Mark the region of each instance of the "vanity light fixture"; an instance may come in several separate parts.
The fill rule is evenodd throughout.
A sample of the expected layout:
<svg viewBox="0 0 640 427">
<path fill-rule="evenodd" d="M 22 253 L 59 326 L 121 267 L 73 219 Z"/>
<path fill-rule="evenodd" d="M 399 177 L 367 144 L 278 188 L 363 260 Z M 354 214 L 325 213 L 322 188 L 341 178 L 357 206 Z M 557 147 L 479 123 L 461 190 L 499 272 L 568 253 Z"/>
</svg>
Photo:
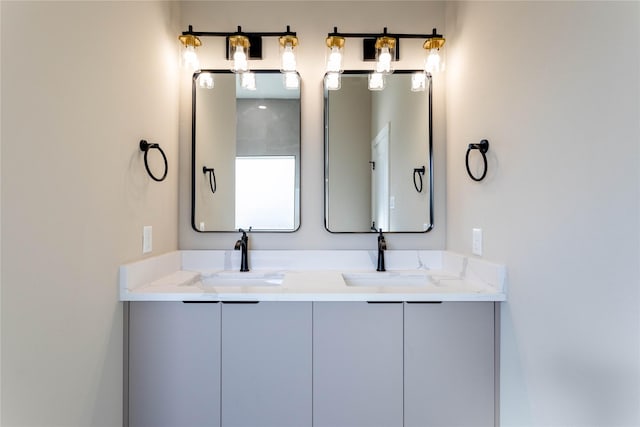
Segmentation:
<svg viewBox="0 0 640 427">
<path fill-rule="evenodd" d="M 298 44 L 296 33 L 291 31 L 288 25 L 285 32 L 243 32 L 239 25 L 236 32 L 206 32 L 194 31 L 190 24 L 187 31 L 182 32 L 179 38 L 185 48 L 182 64 L 195 71 L 199 69 L 199 63 L 194 49 L 202 45 L 200 37 L 226 37 L 226 58 L 232 62 L 230 67 L 231 71 L 241 74 L 241 83 L 244 88 L 255 91 L 255 75 L 250 73 L 249 60 L 262 59 L 262 38 L 269 37 L 278 37 L 281 51 L 281 70 L 284 76 L 285 82 L 289 84 L 289 88 L 299 87 L 299 81 L 296 71 L 296 65 L 295 50 Z M 200 82 L 201 87 L 213 88 L 213 75 L 205 76 Z M 295 74 L 295 79 L 291 76 Z"/>
<path fill-rule="evenodd" d="M 444 47 L 445 40 L 442 36 L 436 33 L 435 27 L 433 30 L 432 37 L 428 39 L 424 42 L 423 47 L 428 53 L 428 54 L 425 60 L 425 71 L 431 74 L 439 72 L 444 71 L 444 64 L 441 60 L 439 53 L 440 48 Z"/>
<path fill-rule="evenodd" d="M 247 57 L 248 59 L 250 43 L 248 36 L 237 34 L 228 37 L 228 58 L 232 59 L 231 71 L 235 73 L 241 72 L 240 73 L 249 71 Z"/>
<path fill-rule="evenodd" d="M 327 73 L 340 73 L 343 71 L 342 62 L 343 54 L 345 43 L 344 37 L 329 34 L 326 40 L 326 44 L 328 48 L 327 59 L 327 64 L 326 69 Z M 334 33 L 338 29 L 334 28 Z"/>
<path fill-rule="evenodd" d="M 385 81 L 384 76 L 393 72 L 393 61 L 399 60 L 400 39 L 406 38 L 417 39 L 426 39 L 422 47 L 429 53 L 425 63 L 425 74 L 412 76 L 412 91 L 420 91 L 425 90 L 427 77 L 426 73 L 430 74 L 443 70 L 443 64 L 440 60 L 439 51 L 445 44 L 445 38 L 434 28 L 431 34 L 410 34 L 388 33 L 386 26 L 381 33 L 340 33 L 335 26 L 333 32 L 327 35 L 326 44 L 329 49 L 326 72 L 326 82 L 328 90 L 336 90 L 340 88 L 340 74 L 343 70 L 342 59 L 345 43 L 345 38 L 363 38 L 363 61 L 376 61 L 374 69 L 369 77 L 369 90 L 383 90 Z"/>
<path fill-rule="evenodd" d="M 388 36 L 377 37 L 375 45 L 376 53 L 376 72 L 381 73 L 388 74 L 392 73 L 392 58 L 395 58 L 395 53 L 396 39 Z"/>
<path fill-rule="evenodd" d="M 280 51 L 281 61 L 281 72 L 285 73 L 290 72 L 295 72 L 297 67 L 295 52 L 295 48 L 297 47 L 298 43 L 298 38 L 294 34 L 290 32 L 290 28 L 291 27 L 287 26 L 287 33 L 279 38 Z"/>
<path fill-rule="evenodd" d="M 201 42 L 199 38 L 191 34 L 184 34 L 178 37 L 181 43 L 182 43 L 184 48 L 182 52 L 181 59 L 182 65 L 186 68 L 195 71 L 199 69 L 199 62 L 196 51 L 196 47 L 201 46 Z"/>
</svg>

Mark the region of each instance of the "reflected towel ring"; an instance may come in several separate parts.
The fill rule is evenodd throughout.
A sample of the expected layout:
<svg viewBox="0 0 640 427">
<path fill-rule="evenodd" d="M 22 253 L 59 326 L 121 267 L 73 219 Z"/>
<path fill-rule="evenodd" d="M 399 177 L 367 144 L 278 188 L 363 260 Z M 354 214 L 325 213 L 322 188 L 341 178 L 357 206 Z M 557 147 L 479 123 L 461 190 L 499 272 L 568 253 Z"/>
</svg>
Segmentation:
<svg viewBox="0 0 640 427">
<path fill-rule="evenodd" d="M 167 158 L 164 152 L 157 143 L 149 143 L 145 140 L 140 140 L 139 147 L 140 145 L 140 150 L 144 152 L 144 161 L 146 170 L 152 179 L 159 182 L 164 180 L 166 178 L 168 170 L 168 163 Z M 161 178 L 154 176 L 149 167 L 147 157 L 149 150 L 154 148 L 158 150 L 161 154 L 163 158 L 164 162 L 164 172 Z"/>
<path fill-rule="evenodd" d="M 420 167 L 422 168 L 414 168 L 413 173 L 413 180 L 414 186 L 417 192 L 421 194 L 423 187 L 423 175 L 425 174 L 426 170 L 425 166 Z M 418 176 L 419 178 L 419 187 L 415 177 Z"/>
<path fill-rule="evenodd" d="M 471 179 L 478 182 L 483 180 L 486 176 L 488 167 L 486 154 L 489 148 L 489 144 L 488 140 L 484 139 L 477 144 L 469 144 L 466 154 L 465 160 L 466 168 L 467 172 Z M 471 151 L 476 149 L 479 150 L 482 156 L 484 165 L 484 169 L 482 175 L 478 178 L 473 175 L 470 169 L 469 164 L 469 156 Z"/>
<path fill-rule="evenodd" d="M 208 168 L 205 166 L 203 166 L 203 173 L 205 174 L 209 173 L 209 181 L 211 190 L 214 195 L 217 189 L 217 186 L 214 168 Z"/>
</svg>

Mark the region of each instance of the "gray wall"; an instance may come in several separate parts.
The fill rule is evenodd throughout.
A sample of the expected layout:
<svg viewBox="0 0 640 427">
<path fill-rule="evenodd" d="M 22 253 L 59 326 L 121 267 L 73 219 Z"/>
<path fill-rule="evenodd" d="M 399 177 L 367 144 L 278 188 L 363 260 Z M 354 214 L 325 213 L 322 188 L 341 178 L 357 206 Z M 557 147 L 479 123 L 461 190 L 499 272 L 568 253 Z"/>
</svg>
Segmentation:
<svg viewBox="0 0 640 427">
<path fill-rule="evenodd" d="M 509 277 L 508 303 L 502 304 L 501 357 L 501 421 L 503 426 L 640 426 L 639 236 L 640 46 L 640 2 L 470 2 L 447 4 L 447 247 L 455 251 L 470 253 L 472 226 L 484 229 L 484 258 L 506 263 Z M 490 139 L 488 179 L 479 184 L 468 178 L 463 164 L 467 143 Z"/>
<path fill-rule="evenodd" d="M 142 226 L 153 225 L 153 255 L 177 249 L 178 125 L 177 11 L 169 3 L 155 2 L 41 2 L 1 2 L 1 60 L 2 114 L 1 145 L 2 221 L 1 322 L 2 412 L 0 422 L 3 426 L 118 426 L 122 421 L 123 304 L 119 302 L 117 281 L 119 264 L 142 258 Z M 166 181 L 155 183 L 146 174 L 137 142 L 142 138 L 162 144 L 170 163 Z"/>
</svg>

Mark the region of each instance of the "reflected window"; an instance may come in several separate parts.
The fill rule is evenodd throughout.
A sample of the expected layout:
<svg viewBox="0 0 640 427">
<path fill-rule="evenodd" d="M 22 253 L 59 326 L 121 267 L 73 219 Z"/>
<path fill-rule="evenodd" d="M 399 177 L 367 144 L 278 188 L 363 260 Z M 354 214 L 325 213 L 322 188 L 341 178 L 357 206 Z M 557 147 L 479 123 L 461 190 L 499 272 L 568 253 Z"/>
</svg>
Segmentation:
<svg viewBox="0 0 640 427">
<path fill-rule="evenodd" d="M 247 228 L 274 230 L 295 230 L 295 156 L 252 156 L 250 157 L 236 157 L 235 180 L 236 184 L 235 207 L 236 228 Z"/>
</svg>

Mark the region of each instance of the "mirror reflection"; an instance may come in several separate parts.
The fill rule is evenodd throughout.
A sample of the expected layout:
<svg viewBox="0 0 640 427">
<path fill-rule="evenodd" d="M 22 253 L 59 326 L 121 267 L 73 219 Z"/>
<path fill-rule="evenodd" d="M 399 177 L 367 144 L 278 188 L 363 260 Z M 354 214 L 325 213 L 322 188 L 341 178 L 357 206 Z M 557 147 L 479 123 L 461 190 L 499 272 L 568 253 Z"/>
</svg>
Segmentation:
<svg viewBox="0 0 640 427">
<path fill-rule="evenodd" d="M 255 80 L 251 79 L 249 86 L 239 75 L 225 70 L 203 70 L 194 74 L 193 82 L 192 201 L 192 227 L 198 231 L 234 231 L 240 228 L 260 231 L 291 232 L 299 228 L 300 208 L 300 101 L 299 78 L 296 74 L 298 84 L 292 85 L 290 75 L 285 87 L 285 76 L 278 71 L 266 70 L 254 71 Z"/>
<path fill-rule="evenodd" d="M 412 78 L 415 84 L 415 71 L 404 70 L 385 76 L 383 90 L 368 90 L 368 71 L 345 71 L 340 77 L 340 87 L 336 90 L 328 90 L 326 76 L 324 89 L 325 101 L 325 228 L 331 232 L 374 232 L 381 229 L 385 232 L 428 232 L 433 225 L 431 135 L 431 78 L 427 74 L 424 90 L 412 90 Z"/>
</svg>

